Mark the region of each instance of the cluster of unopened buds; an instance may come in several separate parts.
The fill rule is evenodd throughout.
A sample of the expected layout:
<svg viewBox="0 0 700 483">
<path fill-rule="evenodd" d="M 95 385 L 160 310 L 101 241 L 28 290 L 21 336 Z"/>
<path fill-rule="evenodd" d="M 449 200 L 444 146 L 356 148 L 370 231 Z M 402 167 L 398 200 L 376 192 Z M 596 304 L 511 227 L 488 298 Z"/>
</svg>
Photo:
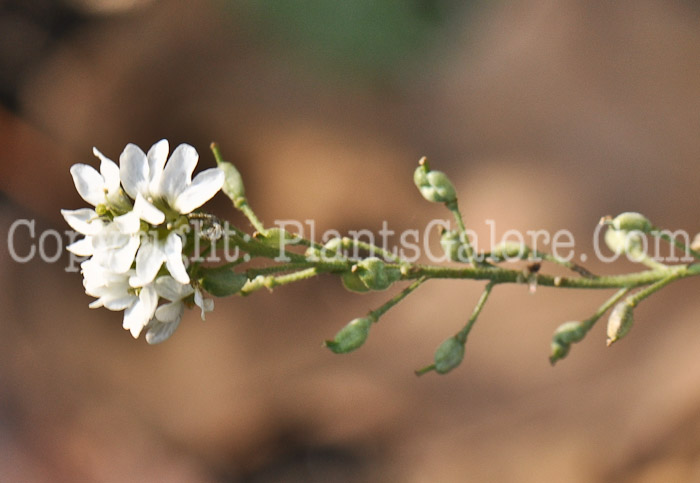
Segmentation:
<svg viewBox="0 0 700 483">
<path fill-rule="evenodd" d="M 86 236 L 67 247 L 71 253 L 89 258 L 81 264 L 85 292 L 97 299 L 90 304 L 90 308 L 103 307 L 115 311 L 124 311 L 123 325 L 136 339 L 145 329 L 145 338 L 150 343 L 158 343 L 168 338 L 178 326 L 182 318 L 185 305 L 194 303 L 200 307 L 202 316 L 213 309 L 213 300 L 204 298 L 198 283 L 187 273 L 183 251 L 189 229 L 189 215 L 216 194 L 224 185 L 224 172 L 218 168 L 207 169 L 191 179 L 199 156 L 193 147 L 185 144 L 178 146 L 168 160 L 169 146 L 167 140 L 160 140 L 146 154 L 134 144 L 127 145 L 119 158 L 120 166 L 94 148 L 94 154 L 100 161 L 100 172 L 88 165 L 78 163 L 70 169 L 78 194 L 94 208 L 61 211 L 71 228 Z"/>
<path fill-rule="evenodd" d="M 199 158 L 195 148 L 182 143 L 169 155 L 169 144 L 162 139 L 146 153 L 132 143 L 126 146 L 117 164 L 94 148 L 101 170 L 80 163 L 70 170 L 79 195 L 94 208 L 61 211 L 70 226 L 85 237 L 67 247 L 73 254 L 87 258 L 80 264 L 86 293 L 96 299 L 89 306 L 124 312 L 123 325 L 136 339 L 143 332 L 148 343 L 159 343 L 171 336 L 180 323 L 185 307 L 198 306 L 202 317 L 214 308 L 211 296 L 247 295 L 262 288 L 269 289 L 324 274 L 337 275 L 347 290 L 361 293 L 386 290 L 400 282 L 411 282 L 381 306 L 350 322 L 324 344 L 334 353 L 346 353 L 360 348 L 368 339 L 371 327 L 389 310 L 430 279 L 482 280 L 487 282 L 466 323 L 437 347 L 433 362 L 416 373 L 434 371 L 443 375 L 463 362 L 467 338 L 494 287 L 503 283 L 526 284 L 532 293 L 537 286 L 560 288 L 619 289 L 592 316 L 582 321 L 567 322 L 555 330 L 549 349 L 552 364 L 568 355 L 572 344 L 581 341 L 603 315 L 608 312 L 608 345 L 624 337 L 632 326 L 634 309 L 643 300 L 670 283 L 683 278 L 700 275 L 699 244 L 679 241 L 674 234 L 656 227 L 643 215 L 630 212 L 601 220 L 607 227 L 605 242 L 611 250 L 645 266 L 645 271 L 601 277 L 574 263 L 517 242 L 505 241 L 484 252 L 473 247 L 458 205 L 455 187 L 445 173 L 431 169 L 424 157 L 414 172 L 414 182 L 424 200 L 444 205 L 454 216 L 455 228 L 441 231 L 441 244 L 447 260 L 459 265 L 423 265 L 406 261 L 393 252 L 357 239 L 334 237 L 321 244 L 278 228 L 266 228 L 250 208 L 239 172 L 232 164 L 223 160 L 216 144 L 211 146 L 217 165 L 192 177 Z M 221 190 L 256 229 L 251 236 L 236 227 L 221 224 L 215 216 L 198 210 Z M 646 235 L 684 250 L 686 263 L 668 265 L 648 255 L 643 242 Z M 220 266 L 203 265 L 198 249 L 201 241 L 212 256 L 230 243 L 246 254 Z M 572 272 L 571 276 L 549 275 L 540 269 L 544 262 L 556 264 Z M 525 267 L 508 268 L 502 263 L 523 262 Z M 347 249 L 365 256 L 345 254 Z"/>
</svg>

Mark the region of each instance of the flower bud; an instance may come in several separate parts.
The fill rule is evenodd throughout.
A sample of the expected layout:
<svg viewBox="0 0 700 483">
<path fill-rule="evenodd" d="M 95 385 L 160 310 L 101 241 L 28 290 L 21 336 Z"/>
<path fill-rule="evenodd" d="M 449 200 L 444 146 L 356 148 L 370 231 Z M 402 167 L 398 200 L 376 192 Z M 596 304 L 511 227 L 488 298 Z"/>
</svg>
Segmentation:
<svg viewBox="0 0 700 483">
<path fill-rule="evenodd" d="M 463 359 L 465 351 L 465 346 L 454 336 L 445 340 L 437 349 L 434 356 L 434 361 L 435 371 L 440 374 L 444 374 L 459 366 Z"/>
<path fill-rule="evenodd" d="M 616 230 L 627 231 L 632 231 L 649 232 L 653 227 L 650 221 L 642 214 L 634 212 L 626 212 L 619 215 L 612 220 L 611 224 Z"/>
<path fill-rule="evenodd" d="M 417 187 L 425 199 L 432 202 L 447 203 L 456 201 L 456 191 L 453 185 L 445 173 L 438 171 L 431 171 L 428 167 L 424 157 L 414 173 L 414 182 Z"/>
<path fill-rule="evenodd" d="M 530 252 L 530 248 L 523 244 L 516 242 L 506 240 L 492 248 L 490 254 L 491 258 L 498 260 L 522 259 L 528 256 Z"/>
<path fill-rule="evenodd" d="M 372 290 L 385 290 L 393 283 L 401 279 L 401 275 L 400 270 L 396 268 L 387 266 L 385 262 L 376 257 L 369 257 L 361 261 L 356 265 L 357 269 L 355 271 L 366 287 Z"/>
<path fill-rule="evenodd" d="M 550 356 L 550 363 L 553 364 L 559 360 L 567 356 L 572 343 L 578 342 L 584 338 L 587 332 L 586 329 L 582 323 L 578 321 L 570 321 L 562 324 L 555 330 L 552 338 Z"/>
<path fill-rule="evenodd" d="M 335 353 L 347 353 L 357 349 L 364 344 L 368 336 L 372 321 L 369 317 L 363 317 L 354 319 L 344 327 L 335 335 L 334 339 L 325 341 L 325 346 Z"/>
<path fill-rule="evenodd" d="M 626 335 L 633 325 L 633 312 L 634 306 L 629 301 L 625 300 L 616 305 L 609 316 L 607 328 L 607 345 L 609 346 Z"/>
</svg>

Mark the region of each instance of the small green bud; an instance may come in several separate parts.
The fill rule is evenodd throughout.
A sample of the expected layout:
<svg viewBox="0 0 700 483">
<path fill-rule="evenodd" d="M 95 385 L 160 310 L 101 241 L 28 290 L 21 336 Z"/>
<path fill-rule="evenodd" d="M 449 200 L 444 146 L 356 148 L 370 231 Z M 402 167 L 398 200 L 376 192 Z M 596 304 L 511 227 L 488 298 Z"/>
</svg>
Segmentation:
<svg viewBox="0 0 700 483">
<path fill-rule="evenodd" d="M 449 260 L 457 262 L 464 262 L 469 260 L 464 259 L 460 259 L 460 248 L 462 245 L 460 241 L 459 232 L 451 230 L 446 230 L 442 233 L 440 242 L 444 252 Z"/>
<path fill-rule="evenodd" d="M 363 317 L 354 319 L 344 327 L 335 335 L 334 339 L 325 341 L 325 346 L 335 353 L 347 353 L 357 349 L 364 344 L 368 336 L 372 321 L 369 317 Z"/>
<path fill-rule="evenodd" d="M 459 366 L 463 359 L 465 352 L 465 345 L 456 339 L 455 335 L 445 340 L 437 349 L 434 356 L 434 361 L 435 371 L 440 374 L 444 374 Z"/>
<path fill-rule="evenodd" d="M 626 335 L 630 330 L 633 324 L 633 312 L 634 306 L 628 300 L 624 300 L 616 305 L 609 316 L 607 328 L 607 345 L 609 346 Z"/>
<path fill-rule="evenodd" d="M 570 321 L 562 324 L 556 329 L 553 335 L 551 343 L 550 362 L 553 366 L 553 364 L 567 356 L 572 343 L 578 342 L 584 338 L 587 332 L 585 327 L 580 321 Z"/>
<path fill-rule="evenodd" d="M 222 191 L 236 204 L 240 198 L 245 198 L 245 191 L 242 178 L 239 172 L 232 163 L 225 161 L 221 161 L 217 160 L 218 167 L 223 171 L 225 176 Z"/>
<path fill-rule="evenodd" d="M 386 289 L 401 278 L 401 271 L 397 268 L 389 267 L 380 259 L 376 257 L 369 257 L 361 261 L 356 265 L 357 269 L 355 271 L 366 287 L 372 290 L 384 290 Z"/>
<path fill-rule="evenodd" d="M 653 226 L 649 220 L 644 215 L 634 212 L 626 212 L 619 215 L 612 220 L 611 224 L 616 230 L 627 231 L 638 231 L 646 233 L 652 230 Z"/>
<path fill-rule="evenodd" d="M 497 260 L 514 259 L 524 259 L 530 254 L 530 248 L 526 245 L 507 240 L 493 247 L 490 253 L 490 257 Z"/>
<path fill-rule="evenodd" d="M 208 292 L 212 295 L 218 297 L 225 297 L 237 293 L 241 290 L 248 280 L 245 274 L 234 272 L 230 267 L 216 267 L 214 268 L 201 268 L 202 276 L 199 281 L 200 285 Z"/>
<path fill-rule="evenodd" d="M 445 173 L 438 171 L 429 170 L 426 159 L 422 158 L 418 167 L 414 172 L 414 182 L 424 198 L 430 202 L 448 203 L 456 201 L 457 197 L 455 188 Z"/>
</svg>

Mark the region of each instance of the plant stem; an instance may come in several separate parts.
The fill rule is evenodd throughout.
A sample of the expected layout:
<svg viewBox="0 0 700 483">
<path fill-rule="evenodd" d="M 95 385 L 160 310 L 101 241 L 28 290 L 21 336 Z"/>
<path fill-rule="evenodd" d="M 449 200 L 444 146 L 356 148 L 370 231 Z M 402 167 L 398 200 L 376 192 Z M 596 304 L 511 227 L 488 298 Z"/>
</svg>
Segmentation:
<svg viewBox="0 0 700 483">
<path fill-rule="evenodd" d="M 492 289 L 497 284 L 492 281 L 487 284 L 478 301 L 468 321 L 465 325 L 463 329 L 456 334 L 456 337 L 460 343 L 465 344 L 468 335 L 487 301 Z"/>
<path fill-rule="evenodd" d="M 380 317 L 390 309 L 397 304 L 427 280 L 427 277 L 421 277 L 408 286 L 395 296 L 380 307 L 379 308 L 369 312 L 368 316 L 373 322 L 377 322 Z"/>
</svg>

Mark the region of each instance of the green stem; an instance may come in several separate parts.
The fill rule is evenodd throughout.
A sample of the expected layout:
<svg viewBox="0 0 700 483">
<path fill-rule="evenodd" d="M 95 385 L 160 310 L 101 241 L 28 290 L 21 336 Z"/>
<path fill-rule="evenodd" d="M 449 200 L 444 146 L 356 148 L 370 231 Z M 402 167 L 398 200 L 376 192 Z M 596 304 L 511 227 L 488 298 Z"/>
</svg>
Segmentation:
<svg viewBox="0 0 700 483">
<path fill-rule="evenodd" d="M 460 343 L 465 344 L 467 337 L 470 332 L 480 313 L 485 305 L 492 290 L 496 283 L 492 281 L 487 284 L 478 301 L 468 321 L 465 325 L 463 329 L 456 334 L 456 338 Z"/>
<path fill-rule="evenodd" d="M 367 316 L 374 322 L 376 323 L 381 316 L 397 304 L 427 280 L 427 277 L 421 277 L 408 286 L 395 296 L 380 307 L 379 308 L 369 312 Z"/>
<path fill-rule="evenodd" d="M 676 278 L 683 278 L 700 274 L 700 264 L 687 265 L 680 265 L 669 267 L 662 270 L 650 270 L 629 274 L 605 276 L 601 276 L 594 278 L 577 278 L 561 277 L 542 274 L 535 274 L 533 280 L 539 286 L 544 286 L 564 288 L 599 289 L 644 286 L 665 279 L 672 275 Z M 419 278 L 423 276 L 439 279 L 461 279 L 490 280 L 496 283 L 527 283 L 522 271 L 507 269 L 500 267 L 472 267 L 460 268 L 416 265 L 408 269 L 404 278 L 410 279 Z"/>
<path fill-rule="evenodd" d="M 459 209 L 457 200 L 446 203 L 445 206 L 450 210 L 454 217 L 458 228 L 460 241 L 462 241 L 468 261 L 473 264 L 474 262 L 474 256 L 473 249 L 470 243 L 462 215 Z"/>
<path fill-rule="evenodd" d="M 650 233 L 655 236 L 672 244 L 686 252 L 691 254 L 696 259 L 700 260 L 700 252 L 699 252 L 684 244 L 675 238 L 670 236 L 667 230 L 662 230 L 658 228 L 654 228 Z"/>
<path fill-rule="evenodd" d="M 341 246 L 345 249 L 356 247 L 367 252 L 373 256 L 378 255 L 388 261 L 399 263 L 401 262 L 400 258 L 390 252 L 375 245 L 346 237 L 341 238 Z"/>
<path fill-rule="evenodd" d="M 598 320 L 612 307 L 628 293 L 631 289 L 628 287 L 619 290 L 603 304 L 599 307 L 597 311 L 590 317 L 582 322 L 586 333 L 590 331 Z"/>
</svg>

